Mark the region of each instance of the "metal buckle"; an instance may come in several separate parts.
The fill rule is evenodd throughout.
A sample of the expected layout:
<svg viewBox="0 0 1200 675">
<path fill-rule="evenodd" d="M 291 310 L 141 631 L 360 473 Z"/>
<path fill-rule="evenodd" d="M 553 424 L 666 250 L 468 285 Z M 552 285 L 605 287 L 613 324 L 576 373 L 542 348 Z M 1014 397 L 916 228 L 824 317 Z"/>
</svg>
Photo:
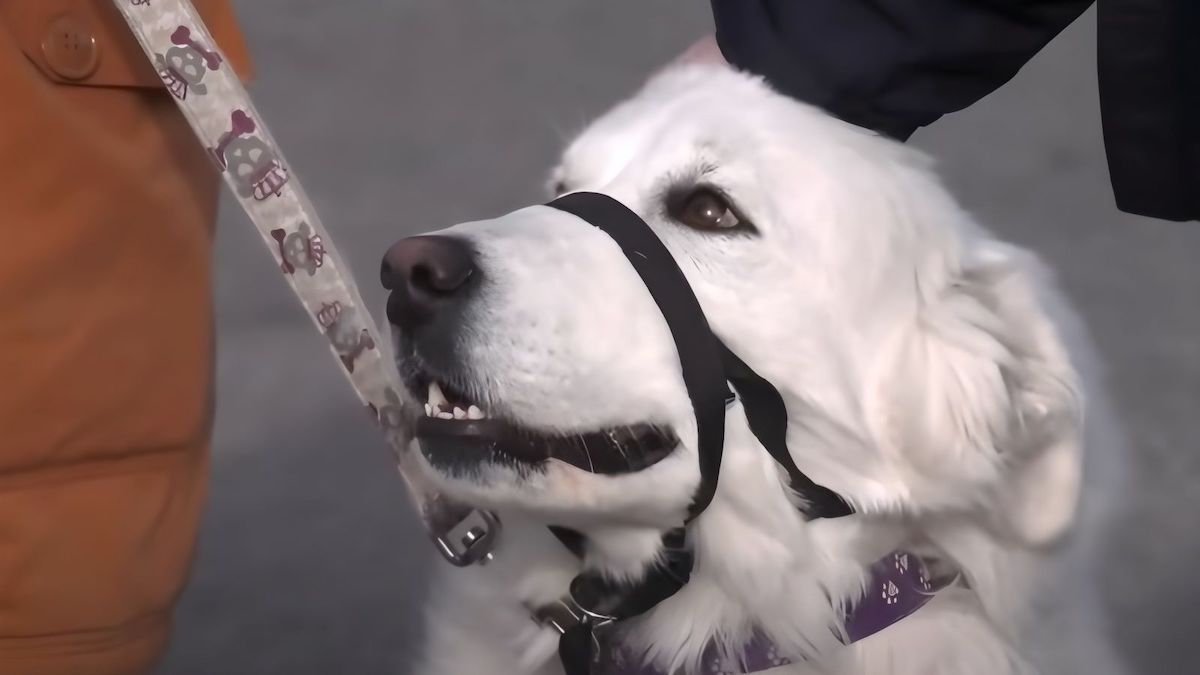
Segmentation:
<svg viewBox="0 0 1200 675">
<path fill-rule="evenodd" d="M 566 594 L 551 604 L 529 609 L 532 618 L 537 624 L 551 626 L 562 635 L 570 629 L 582 624 L 588 626 L 594 634 L 598 630 L 608 627 L 616 621 L 616 617 L 605 613 L 594 607 L 589 608 L 589 604 L 614 605 L 611 598 L 605 599 L 586 595 L 585 599 L 591 598 L 588 602 L 581 601 L 577 595 L 580 590 L 586 588 L 587 576 L 581 575 L 573 579 Z"/>
<path fill-rule="evenodd" d="M 537 625 L 553 627 L 560 635 L 579 625 L 586 624 L 594 631 L 608 627 L 616 621 L 615 617 L 591 611 L 581 606 L 571 595 L 567 594 L 553 603 L 529 611 L 532 619 Z"/>
<path fill-rule="evenodd" d="M 501 525 L 496 515 L 490 512 L 477 509 L 470 509 L 443 529 L 431 522 L 429 532 L 440 553 L 451 564 L 457 567 L 466 567 L 476 564 L 485 564 L 493 558 L 493 552 L 500 533 Z"/>
<path fill-rule="evenodd" d="M 565 635 L 568 631 L 581 625 L 586 626 L 592 645 L 592 655 L 601 654 L 602 647 L 601 640 L 607 629 L 616 623 L 616 617 L 601 614 L 585 609 L 569 594 L 549 605 L 534 609 L 527 607 L 531 618 L 538 626 L 552 628 L 561 636 Z"/>
<path fill-rule="evenodd" d="M 561 635 L 566 633 L 570 629 L 586 621 L 586 617 L 574 602 L 571 601 L 567 598 L 558 600 L 551 604 L 529 610 L 531 618 L 538 625 L 551 627 Z"/>
</svg>

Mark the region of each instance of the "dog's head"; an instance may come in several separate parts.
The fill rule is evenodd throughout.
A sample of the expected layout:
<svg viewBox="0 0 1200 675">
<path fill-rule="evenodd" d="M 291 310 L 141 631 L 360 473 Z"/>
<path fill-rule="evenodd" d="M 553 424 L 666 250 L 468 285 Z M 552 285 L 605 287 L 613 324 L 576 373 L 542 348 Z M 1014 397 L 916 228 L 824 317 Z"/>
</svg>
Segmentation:
<svg viewBox="0 0 1200 675">
<path fill-rule="evenodd" d="M 921 155 L 777 94 L 757 80 L 718 66 L 687 66 L 667 72 L 584 131 L 569 147 L 551 179 L 554 193 L 585 190 L 607 193 L 640 215 L 670 250 L 698 298 L 716 335 L 781 392 L 789 410 L 788 444 L 800 468 L 865 512 L 922 513 L 964 510 L 996 514 L 995 524 L 1034 542 L 1053 538 L 1072 520 L 1079 480 L 1079 412 L 1074 374 L 1038 295 L 1041 283 L 1028 256 L 987 236 L 946 194 Z M 674 522 L 682 515 L 699 480 L 694 420 L 669 329 L 643 283 L 613 240 L 575 215 L 536 205 L 493 220 L 468 223 L 396 244 L 386 256 L 384 274 L 401 372 L 429 415 L 418 423 L 425 463 L 446 490 L 472 503 L 540 511 L 563 523 L 579 520 Z"/>
</svg>

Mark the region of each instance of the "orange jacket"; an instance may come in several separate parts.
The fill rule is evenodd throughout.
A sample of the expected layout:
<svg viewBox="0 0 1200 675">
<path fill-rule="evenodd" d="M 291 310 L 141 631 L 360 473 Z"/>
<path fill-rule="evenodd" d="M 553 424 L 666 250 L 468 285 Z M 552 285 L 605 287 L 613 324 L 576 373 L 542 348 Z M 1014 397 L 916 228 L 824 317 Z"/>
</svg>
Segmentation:
<svg viewBox="0 0 1200 675">
<path fill-rule="evenodd" d="M 128 675 L 147 672 L 165 649 L 172 608 L 186 578 L 204 498 L 212 411 L 213 333 L 210 288 L 210 267 L 218 175 L 109 0 L 0 0 L 0 673 L 7 675 Z M 226 0 L 195 0 L 231 61 L 243 72 L 249 61 Z"/>
</svg>

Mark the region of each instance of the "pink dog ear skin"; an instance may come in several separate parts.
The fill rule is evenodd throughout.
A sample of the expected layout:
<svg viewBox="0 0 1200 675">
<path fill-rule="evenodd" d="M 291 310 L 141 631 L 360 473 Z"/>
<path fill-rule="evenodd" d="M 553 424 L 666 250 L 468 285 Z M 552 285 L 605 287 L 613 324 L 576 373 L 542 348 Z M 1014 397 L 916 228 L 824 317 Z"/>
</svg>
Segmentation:
<svg viewBox="0 0 1200 675">
<path fill-rule="evenodd" d="M 694 64 L 727 64 L 714 35 L 710 34 L 696 41 L 690 46 L 673 61 L 673 65 Z"/>
<path fill-rule="evenodd" d="M 651 73 L 647 80 L 652 80 L 659 74 L 672 68 L 693 65 L 716 65 L 725 66 L 729 65 L 721 52 L 714 35 L 710 34 L 701 38 L 693 43 L 681 53 L 670 61 Z"/>
</svg>

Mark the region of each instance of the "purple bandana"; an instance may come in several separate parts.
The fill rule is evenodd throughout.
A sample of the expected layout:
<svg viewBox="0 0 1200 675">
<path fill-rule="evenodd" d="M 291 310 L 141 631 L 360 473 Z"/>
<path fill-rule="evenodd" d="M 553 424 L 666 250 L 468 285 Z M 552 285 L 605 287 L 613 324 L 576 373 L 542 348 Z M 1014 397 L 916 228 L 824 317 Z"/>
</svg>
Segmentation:
<svg viewBox="0 0 1200 675">
<path fill-rule="evenodd" d="M 957 579 L 956 575 L 934 581 L 922 559 L 912 552 L 896 551 L 877 561 L 870 567 L 865 594 L 845 618 L 844 627 L 847 644 L 855 642 L 881 631 L 917 611 L 942 590 Z M 708 646 L 701 660 L 701 673 L 708 675 L 738 675 L 757 672 L 792 663 L 794 658 L 781 654 L 772 640 L 757 632 L 736 654 L 725 653 L 715 643 Z M 593 675 L 669 675 L 655 666 L 643 663 L 640 655 L 615 644 L 603 641 L 592 669 Z"/>
</svg>

